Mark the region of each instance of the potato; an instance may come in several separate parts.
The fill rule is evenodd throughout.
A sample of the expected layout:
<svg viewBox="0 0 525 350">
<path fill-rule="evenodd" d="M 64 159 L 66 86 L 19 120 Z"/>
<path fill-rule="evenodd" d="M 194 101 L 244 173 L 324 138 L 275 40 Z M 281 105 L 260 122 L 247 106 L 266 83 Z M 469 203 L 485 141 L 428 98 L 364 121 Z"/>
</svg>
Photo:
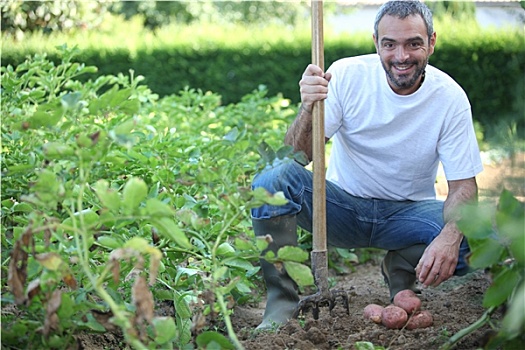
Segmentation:
<svg viewBox="0 0 525 350">
<path fill-rule="evenodd" d="M 389 305 L 383 309 L 381 314 L 382 324 L 389 329 L 401 329 L 406 324 L 408 317 L 407 312 L 403 309 L 397 306 L 393 305 Z"/>
<path fill-rule="evenodd" d="M 413 312 L 418 311 L 421 307 L 421 301 L 412 290 L 407 289 L 399 292 L 394 296 L 394 305 L 399 307 L 405 310 L 408 314 L 412 314 Z"/>
<path fill-rule="evenodd" d="M 406 329 L 412 330 L 414 329 L 421 328 L 425 328 L 433 325 L 433 318 L 430 312 L 426 310 L 422 310 L 424 311 L 419 311 L 417 312 L 413 315 L 409 319 L 406 325 Z"/>
<path fill-rule="evenodd" d="M 384 307 L 376 304 L 368 304 L 364 309 L 364 318 L 369 319 L 378 324 L 381 324 L 381 320 L 382 320 L 381 316 L 382 310 L 383 312 Z"/>
</svg>

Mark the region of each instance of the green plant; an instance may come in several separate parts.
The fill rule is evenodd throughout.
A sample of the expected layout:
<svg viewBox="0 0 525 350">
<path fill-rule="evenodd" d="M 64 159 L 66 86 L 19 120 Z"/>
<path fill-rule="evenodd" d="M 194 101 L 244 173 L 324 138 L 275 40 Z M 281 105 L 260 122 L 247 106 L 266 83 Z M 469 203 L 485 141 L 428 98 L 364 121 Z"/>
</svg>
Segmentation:
<svg viewBox="0 0 525 350">
<path fill-rule="evenodd" d="M 275 140 L 295 112 L 281 97 L 267 98 L 265 89 L 255 91 L 236 105 L 221 106 L 219 95 L 189 89 L 160 99 L 131 71 L 129 75 L 105 75 L 84 82 L 77 80 L 80 75 L 94 72 L 97 68 L 73 61 L 78 48 L 59 47 L 60 63 L 55 64 L 44 55 L 35 55 L 16 67 L 2 67 L 2 179 L 2 304 L 17 311 L 2 313 L 2 343 L 6 346 L 26 348 L 66 348 L 73 342 L 77 331 L 101 332 L 118 327 L 126 343 L 137 349 L 201 347 L 242 348 L 232 328 L 230 317 L 234 303 L 243 303 L 257 297 L 253 292 L 259 268 L 255 264 L 267 243 L 250 234 L 249 209 L 266 203 L 283 204 L 282 195 L 249 190 L 250 178 L 259 167 L 268 165 L 257 155 L 258 142 L 262 139 Z M 286 248 L 268 259 L 283 263 L 294 272 L 299 283 L 310 283 L 311 271 L 299 263 L 305 260 L 304 252 Z M 155 305 L 161 301 L 169 301 L 175 308 L 175 317 L 155 316 Z M 277 157 L 288 158 L 292 154 L 287 149 L 277 152 Z"/>
<path fill-rule="evenodd" d="M 483 305 L 488 310 L 477 322 L 453 335 L 441 348 L 450 349 L 461 339 L 484 325 L 489 324 L 494 328 L 495 334 L 488 342 L 487 348 L 522 348 L 525 344 L 525 317 L 524 311 L 525 279 L 525 238 L 522 231 L 525 226 L 525 217 L 524 204 L 520 202 L 508 191 L 504 190 L 501 194 L 496 210 L 490 205 L 469 206 L 464 209 L 463 218 L 459 223 L 459 227 L 468 239 L 471 247 L 471 255 L 469 259 L 469 265 L 476 269 L 488 269 L 492 277 L 491 285 L 484 294 Z M 504 316 L 500 323 L 491 317 L 500 306 L 505 308 Z"/>
</svg>

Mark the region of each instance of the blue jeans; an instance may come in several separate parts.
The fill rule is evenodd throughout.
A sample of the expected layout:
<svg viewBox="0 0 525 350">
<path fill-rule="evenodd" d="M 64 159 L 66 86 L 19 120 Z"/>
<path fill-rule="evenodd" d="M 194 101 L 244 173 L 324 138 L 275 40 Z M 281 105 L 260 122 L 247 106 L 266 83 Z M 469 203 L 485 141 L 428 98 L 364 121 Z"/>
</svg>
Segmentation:
<svg viewBox="0 0 525 350">
<path fill-rule="evenodd" d="M 371 247 L 389 250 L 396 250 L 419 244 L 429 245 L 440 232 L 444 225 L 443 214 L 443 202 L 438 200 L 412 201 L 397 201 L 362 198 L 350 195 L 332 182 L 326 181 L 326 206 L 327 240 L 329 245 L 344 248 L 356 248 Z M 296 215 L 299 226 L 308 231 L 312 231 L 312 216 L 313 211 L 312 198 L 313 173 L 294 161 L 284 161 L 265 169 L 254 178 L 252 188 L 262 187 L 271 193 L 282 191 L 289 202 L 282 206 L 265 205 L 252 209 L 252 219 L 267 219 L 284 215 Z M 460 255 L 455 274 L 463 274 L 468 267 L 464 256 L 469 252 L 468 241 L 464 238 L 460 248 Z"/>
</svg>

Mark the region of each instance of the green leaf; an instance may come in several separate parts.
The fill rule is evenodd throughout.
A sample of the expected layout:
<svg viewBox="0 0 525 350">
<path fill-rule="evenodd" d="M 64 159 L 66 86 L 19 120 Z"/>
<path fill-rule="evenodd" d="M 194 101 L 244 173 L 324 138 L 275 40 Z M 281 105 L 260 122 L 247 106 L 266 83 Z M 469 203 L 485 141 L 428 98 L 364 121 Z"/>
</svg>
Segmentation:
<svg viewBox="0 0 525 350">
<path fill-rule="evenodd" d="M 228 141 L 233 142 L 235 142 L 236 141 L 239 134 L 239 129 L 238 131 L 237 127 L 235 127 L 227 133 L 223 138 Z"/>
<path fill-rule="evenodd" d="M 82 94 L 79 92 L 74 92 L 72 93 L 68 93 L 63 96 L 62 95 L 61 102 L 62 106 L 66 109 L 70 109 L 72 110 L 77 108 L 81 100 Z"/>
<path fill-rule="evenodd" d="M 501 332 L 505 333 L 508 339 L 513 338 L 517 336 L 522 332 L 525 325 L 525 280 L 522 280 L 521 283 L 514 293 L 513 297 L 508 304 L 507 311 L 502 322 Z"/>
<path fill-rule="evenodd" d="M 461 208 L 461 215 L 462 219 L 457 223 L 459 228 L 468 239 L 484 239 L 489 237 L 494 234 L 494 232 L 492 220 L 494 216 L 494 212 L 495 208 L 492 206 L 484 204 L 477 205 L 466 205 Z"/>
<path fill-rule="evenodd" d="M 174 341 L 177 335 L 176 325 L 172 317 L 155 317 L 152 322 L 153 327 L 155 331 L 155 343 L 161 345 L 170 342 Z"/>
<path fill-rule="evenodd" d="M 29 127 L 34 129 L 44 127 L 49 127 L 57 125 L 63 115 L 63 111 L 61 106 L 57 106 L 50 104 L 41 104 L 37 109 L 33 115 L 28 119 Z"/>
<path fill-rule="evenodd" d="M 217 348 L 227 350 L 231 349 L 235 349 L 234 345 L 223 335 L 216 332 L 210 331 L 205 331 L 197 336 L 196 341 L 197 345 L 201 348 L 206 349 L 210 349 L 209 345 L 216 345 L 212 343 L 215 343 L 220 347 Z"/>
<path fill-rule="evenodd" d="M 51 159 L 62 159 L 62 158 L 70 156 L 74 154 L 74 150 L 72 147 L 61 142 L 49 142 L 43 145 L 43 151 L 46 158 Z"/>
<path fill-rule="evenodd" d="M 182 318 L 185 319 L 191 318 L 192 314 L 191 309 L 190 309 L 188 304 L 185 299 L 185 295 L 184 295 L 177 291 L 174 291 L 174 307 L 177 315 Z"/>
<path fill-rule="evenodd" d="M 270 145 L 269 145 L 264 141 L 259 144 L 258 149 L 259 154 L 260 154 L 263 159 L 267 164 L 271 164 L 276 157 L 275 152 L 271 147 Z"/>
<path fill-rule="evenodd" d="M 94 187 L 96 193 L 103 206 L 114 212 L 118 212 L 121 205 L 121 201 L 119 193 L 115 190 L 109 188 L 109 183 L 105 180 L 98 180 Z"/>
<path fill-rule="evenodd" d="M 151 198 L 146 201 L 145 210 L 145 211 L 147 215 L 163 217 L 173 217 L 175 213 L 174 208 L 173 208 L 167 204 L 161 201 L 156 198 Z"/>
<path fill-rule="evenodd" d="M 99 236 L 97 239 L 97 241 L 101 246 L 112 249 L 116 249 L 122 246 L 122 242 L 121 242 L 115 238 L 110 236 Z"/>
<path fill-rule="evenodd" d="M 135 236 L 126 242 L 124 246 L 127 248 L 130 248 L 140 252 L 143 252 L 149 245 L 147 241 L 144 238 Z"/>
<path fill-rule="evenodd" d="M 289 145 L 286 145 L 280 148 L 279 148 L 276 154 L 276 157 L 279 159 L 284 159 L 289 158 L 292 154 L 293 156 L 293 147 Z"/>
<path fill-rule="evenodd" d="M 290 261 L 285 261 L 283 263 L 287 273 L 299 286 L 309 286 L 314 285 L 314 278 L 310 268 L 305 265 L 296 262 Z"/>
<path fill-rule="evenodd" d="M 159 232 L 165 237 L 176 243 L 182 247 L 191 250 L 192 246 L 185 234 L 181 229 L 174 221 L 173 219 L 165 217 L 157 218 L 153 217 L 148 220 L 152 225 L 156 227 Z"/>
<path fill-rule="evenodd" d="M 513 269 L 507 268 L 501 271 L 494 279 L 490 287 L 486 291 L 484 295 L 483 304 L 485 308 L 502 305 L 511 295 L 513 290 L 517 285 L 520 279 L 520 272 Z"/>
<path fill-rule="evenodd" d="M 270 243 L 267 239 L 266 236 L 257 236 L 256 239 L 256 246 L 258 250 L 262 252 L 263 251 L 268 248 L 268 247 Z"/>
<path fill-rule="evenodd" d="M 131 177 L 126 183 L 123 190 L 123 205 L 127 208 L 129 212 L 133 212 L 140 204 L 146 197 L 148 192 L 148 188 L 146 184 L 143 180 L 136 177 Z"/>
<path fill-rule="evenodd" d="M 226 266 L 222 266 L 218 268 L 213 272 L 214 279 L 218 280 L 223 278 L 224 276 L 228 271 L 228 267 Z"/>
<path fill-rule="evenodd" d="M 301 263 L 309 259 L 309 253 L 300 248 L 295 246 L 284 246 L 279 249 L 277 254 L 278 258 L 284 261 L 292 261 Z"/>
<path fill-rule="evenodd" d="M 241 258 L 234 258 L 232 259 L 228 259 L 223 262 L 226 266 L 228 266 L 243 269 L 247 271 L 251 271 L 257 268 L 253 266 L 251 262 L 245 259 Z"/>
<path fill-rule="evenodd" d="M 480 269 L 484 268 L 489 267 L 500 262 L 500 258 L 504 251 L 504 247 L 497 241 L 489 238 L 484 240 L 478 245 L 472 249 L 468 262 L 471 267 Z"/>
<path fill-rule="evenodd" d="M 217 247 L 217 251 L 216 252 L 218 256 L 231 256 L 235 254 L 235 250 L 228 242 L 224 242 Z"/>
</svg>

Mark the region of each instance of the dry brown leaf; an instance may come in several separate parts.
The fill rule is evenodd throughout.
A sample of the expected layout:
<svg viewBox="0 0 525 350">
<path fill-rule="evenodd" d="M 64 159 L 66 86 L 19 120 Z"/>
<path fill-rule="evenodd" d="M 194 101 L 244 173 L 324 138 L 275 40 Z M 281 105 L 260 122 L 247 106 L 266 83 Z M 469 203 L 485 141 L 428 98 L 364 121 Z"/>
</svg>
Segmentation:
<svg viewBox="0 0 525 350">
<path fill-rule="evenodd" d="M 77 288 L 77 282 L 75 278 L 72 274 L 68 272 L 63 275 L 63 279 L 64 283 L 70 287 L 70 288 L 75 289 Z"/>
<path fill-rule="evenodd" d="M 132 301 L 136 308 L 137 324 L 140 324 L 144 320 L 151 322 L 153 318 L 154 314 L 154 301 L 153 296 L 147 285 L 146 280 L 143 276 L 138 276 L 135 280 L 132 290 Z"/>
<path fill-rule="evenodd" d="M 21 246 L 21 242 L 19 239 L 15 244 L 11 253 L 11 258 L 9 263 L 8 276 L 8 285 L 10 289 L 13 294 L 16 304 L 19 305 L 23 304 L 26 300 L 26 294 L 25 296 L 24 286 L 26 282 L 27 276 L 27 266 L 28 254 Z"/>
<path fill-rule="evenodd" d="M 30 282 L 27 288 L 27 294 L 28 302 L 30 302 L 34 296 L 40 293 L 41 289 L 40 281 L 38 278 Z"/>
<path fill-rule="evenodd" d="M 53 291 L 53 292 L 46 305 L 46 314 L 44 323 L 43 334 L 47 337 L 52 330 L 58 330 L 59 319 L 56 313 L 59 308 L 61 304 L 61 291 L 57 289 Z"/>
</svg>

